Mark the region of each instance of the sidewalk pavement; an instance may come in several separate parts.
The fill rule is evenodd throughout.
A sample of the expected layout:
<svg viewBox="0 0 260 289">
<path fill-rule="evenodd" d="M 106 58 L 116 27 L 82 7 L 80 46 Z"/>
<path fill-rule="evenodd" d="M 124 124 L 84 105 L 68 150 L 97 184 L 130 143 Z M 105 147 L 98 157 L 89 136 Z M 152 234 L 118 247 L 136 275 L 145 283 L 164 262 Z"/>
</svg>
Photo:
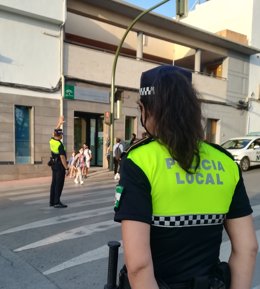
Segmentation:
<svg viewBox="0 0 260 289">
<path fill-rule="evenodd" d="M 0 266 L 1 270 L 0 279 L 0 289 L 61 289 L 40 272 L 29 264 L 22 260 L 19 256 L 0 244 Z M 51 183 L 51 176 L 44 177 L 7 181 L 0 181 L 0 188 L 2 189 L 6 188 L 10 189 L 18 186 L 22 187 L 26 187 L 31 185 Z M 89 177 L 93 177 L 97 175 L 110 173 L 108 169 L 97 167 L 91 167 L 89 173 Z"/>
</svg>

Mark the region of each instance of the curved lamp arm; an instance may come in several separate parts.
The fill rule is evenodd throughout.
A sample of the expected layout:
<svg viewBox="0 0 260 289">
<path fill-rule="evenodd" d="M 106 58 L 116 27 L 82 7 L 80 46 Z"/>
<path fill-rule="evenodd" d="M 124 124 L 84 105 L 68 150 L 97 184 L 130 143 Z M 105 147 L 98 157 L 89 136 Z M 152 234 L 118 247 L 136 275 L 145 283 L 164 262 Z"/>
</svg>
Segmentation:
<svg viewBox="0 0 260 289">
<path fill-rule="evenodd" d="M 115 89 L 115 77 L 117 61 L 119 56 L 120 51 L 124 42 L 124 41 L 132 27 L 134 26 L 136 22 L 146 14 L 164 4 L 170 0 L 164 0 L 139 14 L 130 24 L 124 34 L 117 48 L 115 55 L 112 69 L 111 88 L 111 110 L 110 108 L 111 116 L 110 137 L 110 170 L 114 169 L 113 168 L 113 155 L 114 135 L 114 109 Z"/>
</svg>

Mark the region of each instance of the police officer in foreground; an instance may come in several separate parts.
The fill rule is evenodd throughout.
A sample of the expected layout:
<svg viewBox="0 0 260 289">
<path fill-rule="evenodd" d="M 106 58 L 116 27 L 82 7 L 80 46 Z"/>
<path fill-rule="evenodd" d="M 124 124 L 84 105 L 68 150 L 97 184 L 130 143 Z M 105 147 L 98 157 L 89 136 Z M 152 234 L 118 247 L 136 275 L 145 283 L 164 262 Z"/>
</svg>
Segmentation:
<svg viewBox="0 0 260 289">
<path fill-rule="evenodd" d="M 62 142 L 61 142 L 63 134 L 61 126 L 64 122 L 64 118 L 65 117 L 61 116 L 57 125 L 56 129 L 54 129 L 53 137 L 49 141 L 52 158 L 52 162 L 51 166 L 52 172 L 52 181 L 50 189 L 50 206 L 54 206 L 54 208 L 66 208 L 67 206 L 60 201 L 60 199 L 64 184 L 66 172 L 70 169 L 68 167 L 66 153 L 65 148 Z"/>
<path fill-rule="evenodd" d="M 258 248 L 252 217 L 252 211 L 239 168 L 230 155 L 220 147 L 203 141 L 204 135 L 201 123 L 201 113 L 200 102 L 191 84 L 192 73 L 171 65 L 157 67 L 143 73 L 141 79 L 140 97 L 141 121 L 150 138 L 142 140 L 131 147 L 121 162 L 120 181 L 116 188 L 115 205 L 115 221 L 121 222 L 125 265 L 121 271 L 120 288 L 129 288 L 129 282 L 132 289 L 156 289 L 160 288 L 183 289 L 225 289 L 250 289 Z M 223 227 L 231 240 L 231 253 L 228 263 L 220 262 L 219 256 Z"/>
</svg>

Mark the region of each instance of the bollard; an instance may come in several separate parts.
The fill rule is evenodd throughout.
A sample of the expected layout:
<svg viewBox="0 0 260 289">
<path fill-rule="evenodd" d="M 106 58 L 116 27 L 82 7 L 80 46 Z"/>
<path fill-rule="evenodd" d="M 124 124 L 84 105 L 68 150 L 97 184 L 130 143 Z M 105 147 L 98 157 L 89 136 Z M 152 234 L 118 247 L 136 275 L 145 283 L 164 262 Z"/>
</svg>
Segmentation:
<svg viewBox="0 0 260 289">
<path fill-rule="evenodd" d="M 104 287 L 104 289 L 117 289 L 118 287 L 116 283 L 117 279 L 117 273 L 118 255 L 118 250 L 121 244 L 117 241 L 109 241 L 108 244 L 109 250 L 108 269 L 107 279 L 107 283 Z"/>
</svg>

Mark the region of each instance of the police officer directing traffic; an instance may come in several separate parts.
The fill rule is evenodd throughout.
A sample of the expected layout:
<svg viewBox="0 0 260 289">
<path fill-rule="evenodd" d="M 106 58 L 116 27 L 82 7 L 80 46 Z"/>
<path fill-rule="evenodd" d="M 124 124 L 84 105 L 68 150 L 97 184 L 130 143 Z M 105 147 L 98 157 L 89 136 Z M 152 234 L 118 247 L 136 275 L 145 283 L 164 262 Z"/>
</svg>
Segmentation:
<svg viewBox="0 0 260 289">
<path fill-rule="evenodd" d="M 250 289 L 258 248 L 252 217 L 252 211 L 239 167 L 228 153 L 216 144 L 210 144 L 203 140 L 204 134 L 201 122 L 201 112 L 200 101 L 191 83 L 192 75 L 189 71 L 173 66 L 158 66 L 143 73 L 141 78 L 140 97 L 139 103 L 142 124 L 150 137 L 136 143 L 122 159 L 120 173 L 121 178 L 116 188 L 115 203 L 115 221 L 121 222 L 125 266 L 120 273 L 129 280 L 124 279 L 122 288 L 127 288 L 125 284 L 129 281 L 132 289 L 156 289 L 160 288 L 183 289 Z M 231 242 L 231 252 L 228 263 L 220 262 L 219 255 L 224 227 Z"/>
<path fill-rule="evenodd" d="M 52 181 L 50 189 L 50 206 L 54 206 L 54 208 L 66 208 L 67 206 L 60 201 L 65 179 L 66 171 L 68 172 L 69 168 L 68 167 L 65 147 L 62 142 L 63 130 L 62 132 L 61 126 L 64 122 L 64 118 L 65 117 L 61 116 L 57 125 L 56 129 L 54 129 L 53 136 L 49 141 L 52 158 L 52 163 L 51 167 L 52 171 Z"/>
</svg>

